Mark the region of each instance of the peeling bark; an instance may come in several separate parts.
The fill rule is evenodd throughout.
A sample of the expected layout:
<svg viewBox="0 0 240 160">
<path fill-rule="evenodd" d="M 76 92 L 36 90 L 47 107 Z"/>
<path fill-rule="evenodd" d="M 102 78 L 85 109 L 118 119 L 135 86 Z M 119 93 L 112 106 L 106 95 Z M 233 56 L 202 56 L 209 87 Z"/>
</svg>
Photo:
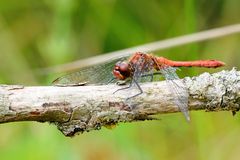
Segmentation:
<svg viewBox="0 0 240 160">
<path fill-rule="evenodd" d="M 0 85 L 0 123 L 19 121 L 29 121 L 50 122 L 56 124 L 59 130 L 66 136 L 72 136 L 78 133 L 99 129 L 103 126 L 110 126 L 120 122 L 129 122 L 141 120 L 152 119 L 148 116 L 163 113 L 179 112 L 179 108 L 174 103 L 174 98 L 165 81 L 141 84 L 144 93 L 130 101 L 125 101 L 126 97 L 137 92 L 135 89 L 120 91 L 115 94 L 112 93 L 121 87 L 116 85 L 96 86 L 63 87 L 51 86 L 44 86 L 28 87 L 17 85 Z M 214 74 L 204 73 L 197 77 L 187 77 L 181 80 L 176 80 L 176 82 L 183 81 L 189 93 L 189 110 L 221 111 L 226 110 L 234 113 L 238 111 L 240 107 L 240 72 L 233 69 L 230 71 L 222 71 Z"/>
</svg>

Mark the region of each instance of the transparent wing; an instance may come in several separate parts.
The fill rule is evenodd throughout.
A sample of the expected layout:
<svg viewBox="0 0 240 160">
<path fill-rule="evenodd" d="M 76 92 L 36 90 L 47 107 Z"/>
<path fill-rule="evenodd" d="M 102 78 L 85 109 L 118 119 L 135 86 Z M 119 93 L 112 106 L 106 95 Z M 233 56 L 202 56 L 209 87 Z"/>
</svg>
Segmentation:
<svg viewBox="0 0 240 160">
<path fill-rule="evenodd" d="M 178 80 L 179 78 L 176 73 L 177 68 L 175 68 L 168 66 L 164 66 L 163 68 L 162 66 L 160 70 L 163 76 L 164 76 L 166 80 L 169 85 L 171 91 L 175 98 L 175 103 L 179 108 L 184 115 L 188 122 L 189 120 L 190 122 L 190 117 L 188 109 L 188 98 L 189 96 L 186 88 L 182 81 L 175 81 L 173 80 Z"/>
<path fill-rule="evenodd" d="M 54 85 L 72 85 L 77 84 L 75 85 L 82 84 L 100 84 L 98 85 L 104 84 L 108 84 L 113 78 L 112 71 L 116 62 L 121 61 L 127 58 L 128 57 L 123 57 L 115 59 L 108 61 L 110 62 L 103 63 L 96 65 L 92 66 L 88 66 L 80 69 L 79 71 L 73 72 L 71 73 L 58 78 L 55 80 L 53 82 Z"/>
</svg>

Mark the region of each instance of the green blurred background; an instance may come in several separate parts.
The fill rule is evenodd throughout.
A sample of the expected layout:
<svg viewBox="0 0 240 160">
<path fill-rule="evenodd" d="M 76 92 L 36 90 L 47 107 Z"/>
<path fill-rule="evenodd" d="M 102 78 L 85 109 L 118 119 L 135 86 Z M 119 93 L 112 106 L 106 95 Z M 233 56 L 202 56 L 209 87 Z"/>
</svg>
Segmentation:
<svg viewBox="0 0 240 160">
<path fill-rule="evenodd" d="M 236 23 L 240 23 L 240 0 L 184 0 L 180 1 L 154 0 L 56 0 L 49 1 L 45 0 L 40 1 L 22 0 L 0 0 L 0 82 L 8 84 L 41 85 L 48 85 L 58 75 L 54 74 L 44 75 L 38 73 L 39 69 L 69 62 L 83 58 L 159 40 Z M 192 121 L 188 124 L 181 113 L 162 115 L 157 116 L 162 120 L 118 125 L 115 129 L 109 130 L 104 128 L 99 131 L 95 131 L 70 138 L 65 137 L 52 125 L 46 123 L 26 122 L 0 124 L 0 159 L 33 159 L 37 160 L 48 159 L 67 159 L 71 160 L 84 159 L 90 160 L 99 159 L 118 159 L 200 159 L 200 160 L 239 159 L 240 154 L 239 147 L 240 140 L 238 136 L 240 132 L 240 122 L 238 113 L 234 118 L 229 112 L 208 113 L 203 111 L 191 112 Z M 155 52 L 155 54 L 178 60 L 209 59 L 218 59 L 223 61 L 228 65 L 223 69 L 230 69 L 234 66 L 239 67 L 240 53 L 240 35 L 233 35 L 208 41 Z M 215 72 L 220 70 L 190 68 L 181 70 L 180 77 L 197 75 L 205 71 Z"/>
</svg>

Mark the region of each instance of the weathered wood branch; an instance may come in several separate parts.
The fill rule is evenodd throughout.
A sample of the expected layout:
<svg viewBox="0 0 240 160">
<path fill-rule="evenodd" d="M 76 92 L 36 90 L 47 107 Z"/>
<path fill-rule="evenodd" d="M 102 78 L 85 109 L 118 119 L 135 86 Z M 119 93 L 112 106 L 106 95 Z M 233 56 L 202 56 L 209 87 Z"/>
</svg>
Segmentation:
<svg viewBox="0 0 240 160">
<path fill-rule="evenodd" d="M 129 102 L 124 101 L 126 97 L 137 92 L 136 90 L 132 89 L 129 91 L 120 91 L 115 94 L 112 93 L 121 87 L 116 85 L 96 86 L 63 87 L 49 86 L 28 87 L 16 85 L 0 85 L 0 123 L 19 121 L 29 121 L 50 122 L 56 124 L 58 128 L 65 136 L 72 136 L 77 133 L 101 128 L 101 126 L 105 126 L 115 124 L 119 122 L 128 122 L 149 119 L 149 115 L 164 113 L 170 113 L 179 111 L 178 107 L 174 104 L 174 96 L 167 85 L 165 81 L 160 82 L 146 83 L 141 84 L 144 93 Z M 213 74 L 204 73 L 197 77 L 189 78 L 189 77 L 182 79 L 189 93 L 189 110 L 195 110 L 203 109 L 209 111 L 219 111 L 226 110 L 235 112 L 239 110 L 240 106 L 240 72 L 233 69 L 230 71 L 224 71 Z"/>
</svg>

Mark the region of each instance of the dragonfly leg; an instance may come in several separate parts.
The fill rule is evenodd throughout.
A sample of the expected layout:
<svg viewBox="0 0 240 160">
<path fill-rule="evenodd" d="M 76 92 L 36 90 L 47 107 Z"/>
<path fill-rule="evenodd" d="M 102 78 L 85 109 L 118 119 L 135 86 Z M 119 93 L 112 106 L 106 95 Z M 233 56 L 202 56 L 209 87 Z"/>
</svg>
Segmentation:
<svg viewBox="0 0 240 160">
<path fill-rule="evenodd" d="M 140 92 L 141 93 L 138 93 L 134 95 L 127 98 L 126 101 L 128 101 L 128 100 L 138 96 L 142 94 L 143 92 L 142 88 L 140 86 L 136 80 L 134 78 L 133 81 L 135 83 L 138 88 Z"/>
<path fill-rule="evenodd" d="M 132 87 L 133 81 L 131 81 L 129 86 L 127 87 L 122 88 L 118 89 L 112 93 L 114 94 L 119 91 L 122 90 L 128 89 Z"/>
</svg>

